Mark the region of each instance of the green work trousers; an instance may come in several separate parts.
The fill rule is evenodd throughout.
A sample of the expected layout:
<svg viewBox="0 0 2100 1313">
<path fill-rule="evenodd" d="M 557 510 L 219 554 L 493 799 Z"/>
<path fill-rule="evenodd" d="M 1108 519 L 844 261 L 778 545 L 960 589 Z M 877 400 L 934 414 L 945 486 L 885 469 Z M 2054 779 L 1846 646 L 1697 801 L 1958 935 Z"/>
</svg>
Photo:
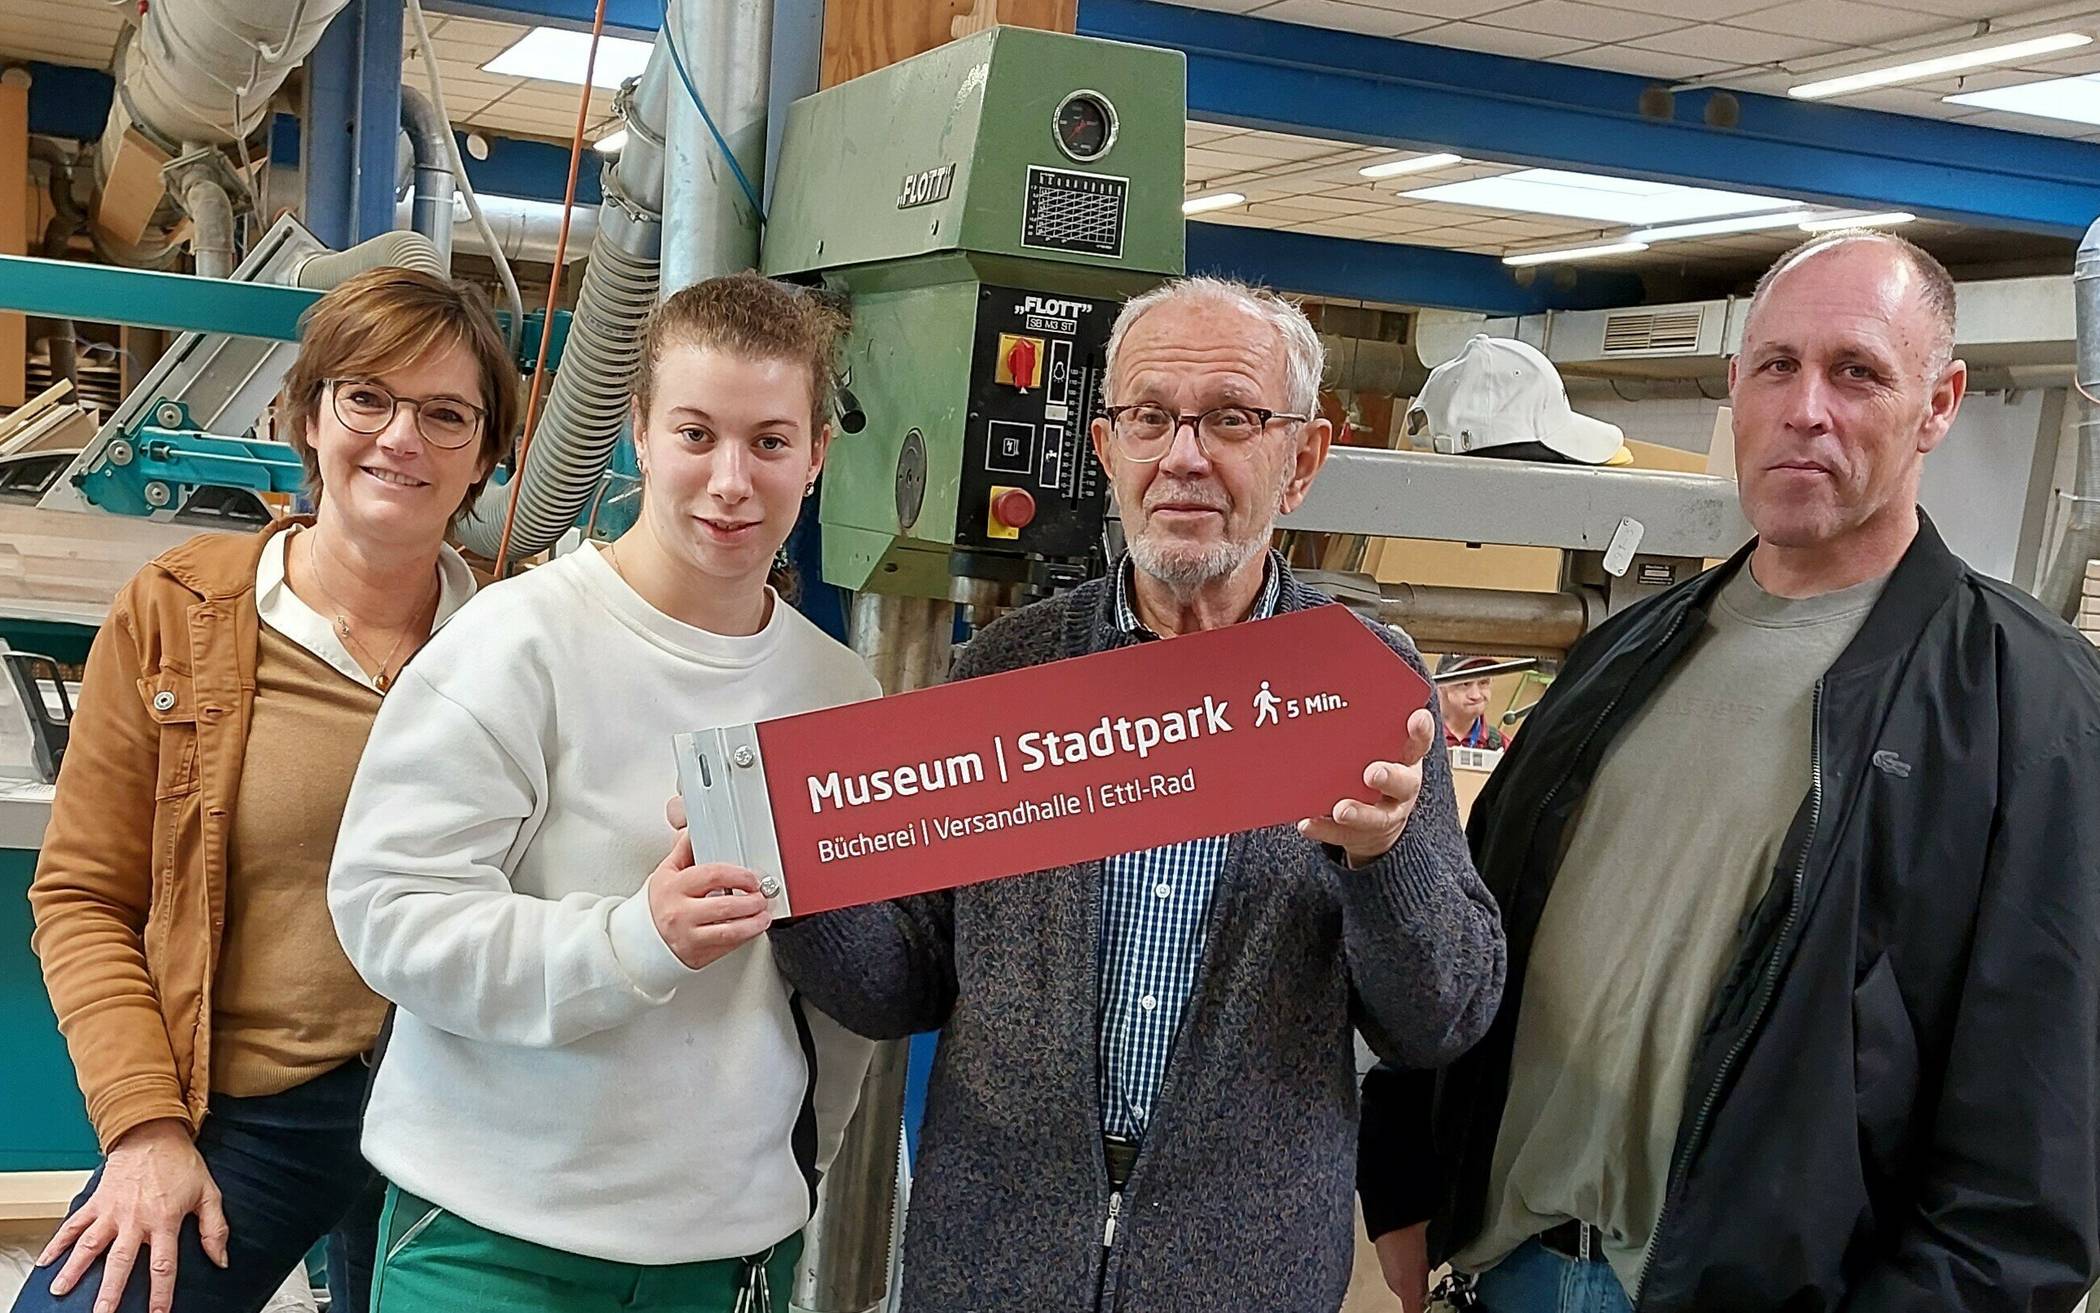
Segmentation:
<svg viewBox="0 0 2100 1313">
<path fill-rule="evenodd" d="M 802 1242 L 799 1233 L 750 1258 L 663 1265 L 621 1263 L 574 1254 L 486 1230 L 397 1188 L 389 1188 L 379 1224 L 380 1252 L 372 1281 L 371 1313 L 786 1313 Z"/>
</svg>

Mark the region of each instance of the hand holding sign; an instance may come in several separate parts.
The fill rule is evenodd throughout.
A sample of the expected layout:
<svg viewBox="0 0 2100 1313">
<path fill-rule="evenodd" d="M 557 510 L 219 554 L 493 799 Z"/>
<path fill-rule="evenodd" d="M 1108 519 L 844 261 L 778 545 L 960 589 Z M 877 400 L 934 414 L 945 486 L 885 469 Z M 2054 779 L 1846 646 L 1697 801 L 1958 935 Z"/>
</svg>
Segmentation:
<svg viewBox="0 0 2100 1313">
<path fill-rule="evenodd" d="M 681 826 L 673 849 L 649 876 L 646 886 L 651 919 L 667 947 L 689 969 L 698 970 L 766 931 L 772 920 L 767 901 L 758 891 L 758 878 L 750 872 L 718 863 L 695 865 L 689 832 Z"/>
<path fill-rule="evenodd" d="M 1366 865 L 1385 855 L 1398 841 L 1415 808 L 1423 780 L 1422 761 L 1429 752 L 1436 729 L 1435 717 L 1426 709 L 1416 710 L 1407 722 L 1408 742 L 1397 761 L 1373 762 L 1364 770 L 1364 783 L 1381 795 L 1375 803 L 1346 798 L 1336 803 L 1329 817 L 1300 821 L 1299 831 L 1314 841 L 1342 848 L 1353 866 Z"/>
</svg>

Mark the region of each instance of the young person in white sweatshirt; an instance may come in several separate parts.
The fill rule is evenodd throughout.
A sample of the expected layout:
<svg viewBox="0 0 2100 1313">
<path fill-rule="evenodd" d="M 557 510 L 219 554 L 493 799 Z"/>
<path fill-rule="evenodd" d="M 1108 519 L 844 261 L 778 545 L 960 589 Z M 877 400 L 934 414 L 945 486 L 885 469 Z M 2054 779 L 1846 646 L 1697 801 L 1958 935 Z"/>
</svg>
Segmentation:
<svg viewBox="0 0 2100 1313">
<path fill-rule="evenodd" d="M 784 1306 L 820 1169 L 853 1106 L 870 1048 L 796 998 L 772 962 L 767 905 L 747 872 L 694 864 L 689 836 L 666 826 L 664 797 L 675 792 L 674 732 L 761 720 L 872 697 L 880 690 L 861 662 L 777 597 L 767 575 L 824 461 L 837 316 L 801 291 L 745 273 L 704 282 L 670 297 L 646 329 L 632 422 L 644 489 L 638 523 L 611 545 L 586 547 L 486 591 L 440 634 L 385 701 L 350 795 L 329 881 L 330 908 L 351 963 L 398 1011 L 373 1083 L 362 1147 L 391 1185 L 382 1219 L 372 1313 L 507 1309 L 716 1313 Z"/>
</svg>

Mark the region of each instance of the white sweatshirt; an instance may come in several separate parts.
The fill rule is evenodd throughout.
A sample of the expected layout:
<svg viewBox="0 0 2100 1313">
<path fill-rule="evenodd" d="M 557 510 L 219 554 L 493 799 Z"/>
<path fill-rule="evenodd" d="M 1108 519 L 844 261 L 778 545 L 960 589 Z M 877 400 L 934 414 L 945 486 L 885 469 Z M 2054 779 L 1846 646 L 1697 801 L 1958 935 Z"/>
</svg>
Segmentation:
<svg viewBox="0 0 2100 1313">
<path fill-rule="evenodd" d="M 828 1162 L 856 1099 L 871 1046 L 803 1007 L 818 1057 L 813 1082 L 787 987 L 765 936 L 696 972 L 682 965 L 656 931 L 641 886 L 674 842 L 663 809 L 676 790 L 673 733 L 765 719 L 873 697 L 880 689 L 859 659 L 778 600 L 762 633 L 733 639 L 681 624 L 646 604 L 595 550 L 584 549 L 481 593 L 418 654 L 383 703 L 346 807 L 329 883 L 329 902 L 347 955 L 373 989 L 400 1006 L 364 1121 L 365 1156 L 391 1181 L 481 1227 L 572 1253 L 638 1265 L 701 1261 L 763 1252 L 808 1221 L 810 1192 L 792 1141 L 807 1096 L 816 1103 L 820 1162 Z"/>
</svg>

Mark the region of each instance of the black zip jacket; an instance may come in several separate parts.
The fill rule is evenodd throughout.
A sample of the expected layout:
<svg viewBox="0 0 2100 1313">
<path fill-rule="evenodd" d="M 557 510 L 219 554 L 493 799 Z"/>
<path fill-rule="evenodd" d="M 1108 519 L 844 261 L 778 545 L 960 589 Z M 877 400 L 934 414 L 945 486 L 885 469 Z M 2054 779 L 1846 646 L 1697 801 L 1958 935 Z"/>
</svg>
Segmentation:
<svg viewBox="0 0 2100 1313">
<path fill-rule="evenodd" d="M 1662 1219 L 1636 1299 L 1642 1313 L 2071 1310 L 2100 1271 L 2100 655 L 2026 595 L 1968 569 L 1925 520 L 1862 630 L 1816 686 L 1812 775 L 1767 895 L 1753 915 L 1701 1034 Z M 1468 830 L 1477 865 L 1506 916 L 1510 964 L 1501 1010 L 1486 1039 L 1442 1075 L 1380 1068 L 1365 1079 L 1358 1183 L 1373 1236 L 1429 1218 L 1432 1259 L 1460 1251 L 1481 1228 L 1531 942 L 1565 848 L 1566 828 L 1611 743 L 1701 630 L 1713 597 L 1749 554 L 1612 619 L 1578 647 L 1479 798 Z M 1699 879 L 1699 854 L 1687 854 L 1679 879 Z"/>
</svg>

